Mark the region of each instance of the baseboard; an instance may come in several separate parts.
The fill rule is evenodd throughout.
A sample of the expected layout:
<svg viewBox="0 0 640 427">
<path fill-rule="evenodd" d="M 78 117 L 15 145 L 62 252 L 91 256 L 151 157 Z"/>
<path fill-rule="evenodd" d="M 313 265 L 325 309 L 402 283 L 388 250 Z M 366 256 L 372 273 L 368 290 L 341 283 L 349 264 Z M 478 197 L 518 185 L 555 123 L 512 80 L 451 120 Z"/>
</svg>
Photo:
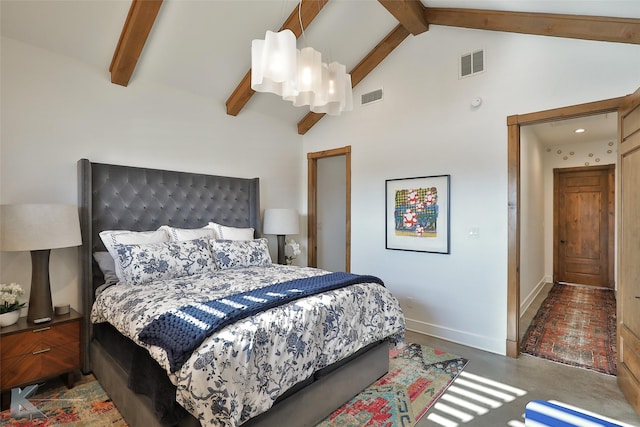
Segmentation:
<svg viewBox="0 0 640 427">
<path fill-rule="evenodd" d="M 506 337 L 498 338 L 480 335 L 435 325 L 420 321 L 406 318 L 406 329 L 415 332 L 467 346 L 501 355 L 506 355 L 505 341 Z"/>
<path fill-rule="evenodd" d="M 526 311 L 531 305 L 543 289 L 548 282 L 547 277 L 543 277 L 520 305 L 520 317 L 522 317 Z"/>
</svg>

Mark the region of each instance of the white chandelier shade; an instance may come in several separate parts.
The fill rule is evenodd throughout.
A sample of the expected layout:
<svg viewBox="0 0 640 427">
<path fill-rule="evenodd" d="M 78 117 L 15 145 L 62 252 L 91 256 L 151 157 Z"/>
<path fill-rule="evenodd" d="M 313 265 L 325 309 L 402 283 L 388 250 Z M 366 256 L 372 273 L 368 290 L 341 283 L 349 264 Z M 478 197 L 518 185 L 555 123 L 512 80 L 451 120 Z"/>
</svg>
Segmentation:
<svg viewBox="0 0 640 427">
<path fill-rule="evenodd" d="M 318 113 L 325 113 L 331 115 L 338 115 L 343 111 L 351 111 L 353 107 L 351 76 L 346 73 L 346 67 L 338 62 L 333 62 L 329 64 L 323 63 L 321 53 L 310 47 L 306 47 L 300 50 L 296 50 L 296 38 L 291 30 L 284 30 L 277 33 L 267 30 L 264 40 L 253 40 L 251 52 L 252 67 L 251 72 L 251 88 L 257 92 L 269 92 L 281 96 L 284 100 L 289 101 L 296 107 L 309 106 L 311 111 Z"/>
<path fill-rule="evenodd" d="M 316 97 L 322 97 L 323 84 L 322 75 L 322 62 L 321 53 L 310 47 L 306 47 L 298 51 L 296 67 L 297 73 L 297 93 L 286 96 L 283 95 L 283 99 L 291 102 L 297 107 L 311 105 Z"/>
<path fill-rule="evenodd" d="M 296 94 L 297 87 L 296 83 L 297 79 L 296 70 L 297 59 L 296 38 L 293 32 L 289 29 L 278 32 L 266 31 L 265 40 L 252 40 L 252 51 L 251 87 L 254 91 L 274 93 L 281 96 L 291 96 Z"/>
<path fill-rule="evenodd" d="M 314 98 L 317 102 L 312 103 L 310 106 L 311 111 L 318 113 L 323 113 L 331 115 L 338 115 L 344 111 L 351 111 L 353 108 L 353 101 L 351 75 L 346 73 L 346 66 L 333 61 L 330 65 L 323 64 L 323 68 L 327 71 L 324 73 L 322 96 Z"/>
</svg>

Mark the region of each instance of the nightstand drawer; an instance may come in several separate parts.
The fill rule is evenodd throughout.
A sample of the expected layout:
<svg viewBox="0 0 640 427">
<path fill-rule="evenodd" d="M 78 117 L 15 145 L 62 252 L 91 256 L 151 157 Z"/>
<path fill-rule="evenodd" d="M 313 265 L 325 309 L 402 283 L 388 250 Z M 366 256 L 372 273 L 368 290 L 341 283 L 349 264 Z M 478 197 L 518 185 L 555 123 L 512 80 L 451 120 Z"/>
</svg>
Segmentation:
<svg viewBox="0 0 640 427">
<path fill-rule="evenodd" d="M 3 360 L 21 355 L 27 355 L 40 350 L 77 343 L 79 339 L 80 326 L 79 322 L 69 322 L 63 324 L 48 326 L 44 325 L 40 327 L 35 328 L 31 331 L 1 337 L 0 345 L 2 349 L 2 353 L 0 357 Z"/>
<path fill-rule="evenodd" d="M 43 381 L 61 375 L 65 375 L 67 387 L 73 387 L 75 371 L 80 368 L 80 337 L 82 316 L 72 309 L 69 314 L 61 315 L 55 315 L 50 322 L 42 324 L 35 324 L 22 317 L 13 325 L 0 329 L 0 386 L 3 396 L 3 401 L 10 389 L 17 386 L 23 386 Z"/>
<path fill-rule="evenodd" d="M 62 372 L 76 368 L 79 364 L 80 357 L 79 350 L 79 339 L 74 342 L 56 347 L 46 347 L 41 349 L 35 350 L 31 353 L 8 358 L 3 358 L 2 363 L 2 368 L 0 372 L 0 388 L 4 389 L 20 384 L 27 384 L 34 380 L 50 376 Z"/>
</svg>

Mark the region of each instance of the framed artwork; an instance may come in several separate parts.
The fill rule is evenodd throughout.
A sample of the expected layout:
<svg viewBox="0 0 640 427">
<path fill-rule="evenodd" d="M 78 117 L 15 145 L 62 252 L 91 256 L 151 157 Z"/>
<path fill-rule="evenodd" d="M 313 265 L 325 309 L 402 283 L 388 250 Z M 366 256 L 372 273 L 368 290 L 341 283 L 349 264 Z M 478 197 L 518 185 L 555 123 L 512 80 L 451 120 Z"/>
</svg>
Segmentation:
<svg viewBox="0 0 640 427">
<path fill-rule="evenodd" d="M 445 254 L 450 254 L 450 214 L 449 210 L 450 200 L 450 175 L 432 176 L 386 180 L 386 249 L 440 253 Z"/>
</svg>

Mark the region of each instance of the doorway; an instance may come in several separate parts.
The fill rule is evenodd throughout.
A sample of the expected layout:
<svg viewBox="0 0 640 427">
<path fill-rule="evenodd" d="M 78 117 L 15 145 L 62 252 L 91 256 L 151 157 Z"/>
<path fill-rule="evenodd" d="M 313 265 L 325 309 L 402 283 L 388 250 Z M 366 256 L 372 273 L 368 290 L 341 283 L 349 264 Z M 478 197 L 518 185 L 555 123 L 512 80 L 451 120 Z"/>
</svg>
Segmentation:
<svg viewBox="0 0 640 427">
<path fill-rule="evenodd" d="M 607 113 L 617 114 L 626 97 L 620 97 L 611 99 L 522 115 L 509 116 L 507 120 L 508 132 L 508 268 L 507 317 L 507 333 L 506 352 L 509 357 L 517 357 L 520 353 L 520 228 L 521 201 L 520 186 L 521 127 L 528 125 Z"/>
<path fill-rule="evenodd" d="M 325 267 L 335 269 L 338 264 L 344 268 L 338 270 L 350 272 L 351 224 L 351 146 L 340 148 L 307 154 L 308 164 L 308 267 L 318 267 L 319 258 Z M 340 223 L 339 230 L 340 242 L 331 240 L 328 220 L 334 223 L 339 222 L 342 214 L 344 228 Z M 326 255 L 325 248 L 319 248 L 319 244 L 330 245 L 336 248 L 343 260 L 344 264 L 332 257 Z M 336 167 L 344 169 L 337 174 L 343 182 L 332 184 L 330 179 L 323 179 L 319 174 L 331 173 Z M 335 206 L 341 206 L 338 213 L 331 209 L 326 209 L 328 204 L 332 203 L 330 198 L 343 197 L 344 204 L 338 202 Z M 331 188 L 326 187 L 339 187 L 339 191 L 329 195 Z M 340 158 L 335 162 L 319 163 L 333 158 Z"/>
</svg>

